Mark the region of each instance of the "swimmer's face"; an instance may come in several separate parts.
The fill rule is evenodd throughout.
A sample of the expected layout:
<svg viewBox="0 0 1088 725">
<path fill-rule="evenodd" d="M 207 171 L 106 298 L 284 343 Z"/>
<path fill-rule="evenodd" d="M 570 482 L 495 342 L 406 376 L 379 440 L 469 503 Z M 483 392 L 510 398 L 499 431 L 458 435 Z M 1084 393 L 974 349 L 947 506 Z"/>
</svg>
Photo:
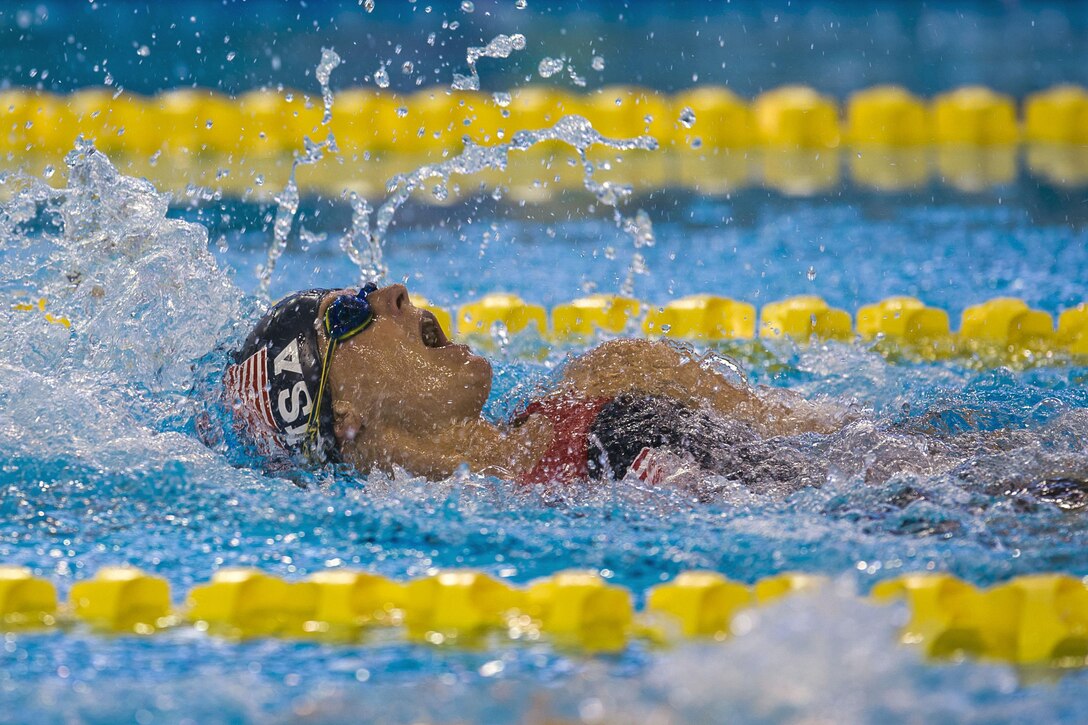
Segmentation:
<svg viewBox="0 0 1088 725">
<path fill-rule="evenodd" d="M 361 436 L 371 426 L 392 424 L 403 430 L 421 433 L 434 431 L 463 420 L 478 418 L 489 394 L 491 385 L 491 365 L 485 358 L 474 354 L 467 346 L 451 343 L 432 314 L 413 305 L 406 287 L 395 283 L 367 295 L 375 314 L 375 320 L 360 333 L 339 343 L 333 354 L 329 374 L 329 385 L 335 412 L 362 422 Z M 358 294 L 356 288 L 329 292 L 321 302 L 319 319 L 337 296 Z M 356 434 L 354 426 L 342 434 L 338 431 L 342 446 Z M 321 328 L 322 355 L 327 344 L 325 333 Z"/>
</svg>

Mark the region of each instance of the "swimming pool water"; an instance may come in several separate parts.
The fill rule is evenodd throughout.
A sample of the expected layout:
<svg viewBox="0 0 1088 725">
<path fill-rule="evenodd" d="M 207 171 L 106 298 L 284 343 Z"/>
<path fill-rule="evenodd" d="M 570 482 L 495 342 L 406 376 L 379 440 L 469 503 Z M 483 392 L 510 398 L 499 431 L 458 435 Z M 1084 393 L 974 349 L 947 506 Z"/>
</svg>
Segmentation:
<svg viewBox="0 0 1088 725">
<path fill-rule="evenodd" d="M 1020 487 L 1052 474 L 1088 476 L 1084 442 L 1088 427 L 1088 369 L 1069 360 L 997 370 L 965 361 L 893 363 L 862 344 L 743 344 L 730 348 L 757 381 L 852 403 L 867 419 L 816 445 L 830 472 L 823 487 L 763 494 L 727 484 L 703 504 L 669 492 L 644 493 L 619 485 L 575 492 L 557 505 L 495 479 L 464 474 L 436 484 L 409 477 L 321 472 L 303 490 L 229 451 L 207 448 L 194 433 L 194 417 L 206 409 L 205 393 L 192 379 L 211 379 L 262 304 L 251 296 L 268 241 L 261 209 L 240 206 L 229 223 L 222 209 L 174 209 L 148 185 L 115 176 L 104 159 L 92 153 L 77 161 L 72 192 L 62 196 L 39 189 L 6 205 L 0 269 L 6 297 L 29 289 L 72 320 L 72 330 L 6 309 L 0 380 L 0 520 L 0 561 L 26 565 L 67 589 L 102 566 L 125 562 L 166 577 L 176 598 L 223 566 L 251 566 L 292 579 L 330 566 L 359 568 L 401 579 L 467 566 L 519 583 L 571 567 L 592 569 L 641 595 L 683 569 L 707 568 L 747 582 L 784 570 L 829 574 L 835 586 L 756 613 L 732 642 L 658 650 L 636 642 L 617 656 L 591 657 L 547 645 L 494 642 L 468 651 L 376 639 L 350 645 L 272 640 L 231 642 L 182 629 L 145 638 L 105 636 L 88 631 L 6 635 L 0 649 L 0 721 L 476 720 L 501 722 L 553 716 L 592 722 L 660 717 L 660 721 L 923 718 L 936 721 L 1084 718 L 1085 672 L 1024 671 L 984 662 L 926 663 L 916 651 L 893 644 L 904 610 L 860 604 L 856 597 L 877 581 L 911 571 L 948 571 L 980 585 L 1042 570 L 1088 575 L 1088 539 L 1081 511 L 1064 509 Z M 1053 312 L 1081 301 L 1086 252 L 1084 219 L 1067 218 L 1031 186 L 1016 186 L 971 196 L 936 190 L 887 201 L 846 187 L 823 198 L 799 201 L 755 191 L 724 200 L 667 194 L 643 201 L 656 220 L 657 241 L 635 291 L 651 302 L 708 290 L 758 303 L 799 292 L 814 292 L 847 309 L 901 292 L 956 313 L 968 304 L 1006 293 Z M 613 291 L 630 258 L 629 241 L 607 220 L 569 208 L 509 209 L 487 201 L 443 209 L 412 208 L 388 240 L 390 276 L 449 306 L 500 288 L 551 306 L 593 289 Z M 274 281 L 274 297 L 299 284 L 347 284 L 355 274 L 336 246 L 343 213 L 311 200 L 301 225 L 330 234 L 304 251 L 293 241 Z M 946 472 L 896 474 L 896 462 L 925 463 L 916 441 L 883 430 L 894 421 L 953 433 L 1015 429 L 996 445 L 971 448 Z M 534 358 L 516 341 L 496 355 L 496 385 L 487 410 L 498 418 L 552 377 L 571 347 Z"/>
<path fill-rule="evenodd" d="M 709 500 L 612 484 L 547 499 L 494 478 L 459 474 L 445 481 L 328 471 L 271 476 L 237 447 L 202 443 L 195 421 L 207 413 L 230 435 L 214 395 L 222 364 L 263 308 L 256 269 L 267 258 L 275 207 L 197 189 L 171 199 L 85 148 L 73 156 L 68 190 L 50 191 L 42 180 L 3 176 L 0 216 L 0 564 L 25 565 L 66 592 L 105 565 L 130 564 L 166 578 L 179 606 L 186 592 L 223 567 L 250 566 L 293 581 L 325 568 L 357 568 L 401 580 L 468 566 L 519 585 L 566 568 L 593 569 L 643 600 L 649 588 L 687 569 L 710 569 L 747 583 L 787 570 L 828 575 L 832 585 L 743 615 L 731 640 L 658 647 L 638 638 L 618 654 L 590 655 L 551 643 L 494 639 L 464 648 L 411 643 L 377 630 L 352 643 L 271 639 L 232 641 L 181 627 L 146 637 L 107 635 L 84 626 L 0 635 L 0 723 L 137 722 L 961 722 L 1088 721 L 1088 669 L 1060 670 L 972 660 L 932 661 L 895 641 L 908 612 L 861 599 L 875 583 L 910 572 L 948 572 L 980 586 L 1039 571 L 1088 576 L 1088 536 L 1082 499 L 1050 496 L 1041 480 L 1088 480 L 1088 372 L 1083 358 L 914 360 L 862 343 L 763 341 L 723 344 L 754 382 L 829 398 L 860 416 L 838 434 L 797 440 L 779 451 L 818 468 L 822 487 L 757 489 L 715 480 Z M 1086 8 L 1052 3 L 985 4 L 725 3 L 491 3 L 379 3 L 369 14 L 354 0 L 321 3 L 211 2 L 133 4 L 98 2 L 0 6 L 0 84 L 65 93 L 92 85 L 145 94 L 194 85 L 233 95 L 264 86 L 315 92 L 314 65 L 326 46 L 342 53 L 332 89 L 373 85 L 375 69 L 387 64 L 393 91 L 449 84 L 467 47 L 503 33 L 526 32 L 527 50 L 482 68 L 484 90 L 510 90 L 531 81 L 571 91 L 568 74 L 539 79 L 540 58 L 565 56 L 594 88 L 632 82 L 669 93 L 695 85 L 722 85 L 745 97 L 798 81 L 841 100 L 857 89 L 891 81 L 927 97 L 970 82 L 1018 97 L 1061 82 L 1088 84 Z M 1025 161 L 1016 181 L 970 192 L 939 163 L 930 183 L 907 192 L 878 192 L 838 182 L 796 198 L 758 187 L 707 195 L 690 189 L 642 190 L 623 211 L 647 210 L 657 237 L 633 291 L 648 307 L 704 291 L 760 305 L 795 294 L 815 294 L 848 311 L 892 295 L 913 295 L 957 319 L 967 305 L 1011 295 L 1052 314 L 1088 300 L 1088 196 L 1083 186 L 1055 186 Z M 592 292 L 618 292 L 633 260 L 632 242 L 590 196 L 563 192 L 535 205 L 484 196 L 442 206 L 411 202 L 399 211 L 385 250 L 391 278 L 449 309 L 496 290 L 550 307 Z M 344 200 L 304 196 L 294 233 L 272 280 L 271 299 L 302 287 L 356 284 L 358 272 L 338 246 L 352 214 Z M 500 420 L 555 378 L 584 344 L 546 346 L 531 334 L 489 347 L 497 376 L 486 414 Z M 856 149 L 833 158 L 845 179 Z M 71 329 L 47 320 L 45 311 L 71 320 Z"/>
</svg>

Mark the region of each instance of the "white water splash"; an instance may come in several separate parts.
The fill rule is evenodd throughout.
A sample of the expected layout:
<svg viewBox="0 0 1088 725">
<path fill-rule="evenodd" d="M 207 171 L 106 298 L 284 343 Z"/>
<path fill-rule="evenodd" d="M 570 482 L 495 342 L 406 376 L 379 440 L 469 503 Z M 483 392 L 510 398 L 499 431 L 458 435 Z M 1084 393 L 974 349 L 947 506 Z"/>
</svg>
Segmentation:
<svg viewBox="0 0 1088 725">
<path fill-rule="evenodd" d="M 385 65 L 383 63 L 374 74 L 374 81 L 379 87 L 384 89 L 389 87 L 390 83 L 389 75 Z"/>
<path fill-rule="evenodd" d="M 258 283 L 257 294 L 262 297 L 268 297 L 272 277 L 279 260 L 286 249 L 290 233 L 299 208 L 300 196 L 295 174 L 299 166 L 315 164 L 323 158 L 326 151 L 336 153 L 337 149 L 334 136 L 330 129 L 324 141 L 316 142 L 305 136 L 303 153 L 295 153 L 288 179 L 283 190 L 275 198 L 277 208 L 273 225 L 273 238 L 264 264 L 258 266 L 256 272 Z M 328 130 L 332 117 L 333 94 L 328 83 L 332 72 L 342 61 L 334 50 L 323 48 L 321 59 L 316 70 L 316 76 L 321 86 L 324 108 L 321 126 Z"/>
<path fill-rule="evenodd" d="M 369 219 L 373 210 L 369 203 L 352 191 L 348 197 L 352 208 L 352 224 L 349 230 L 341 236 L 340 247 L 360 270 L 360 286 L 368 281 L 384 279 L 388 271 L 381 257 L 381 247 L 374 242 L 369 225 Z"/>
<path fill-rule="evenodd" d="M 454 74 L 453 90 L 480 90 L 480 79 L 476 65 L 478 60 L 485 57 L 492 58 L 508 58 L 514 51 L 523 50 L 526 46 L 526 37 L 521 34 L 515 34 L 508 36 L 504 34 L 498 34 L 484 47 L 469 47 L 466 56 L 466 61 L 471 75 Z"/>
<path fill-rule="evenodd" d="M 331 120 L 333 100 L 333 95 L 329 86 L 329 79 L 332 71 L 341 64 L 341 57 L 332 49 L 322 47 L 322 56 L 315 72 L 316 77 L 321 87 L 324 109 L 322 124 L 327 126 Z"/>
<path fill-rule="evenodd" d="M 538 74 L 545 79 L 550 78 L 563 70 L 565 63 L 562 58 L 557 58 L 545 57 L 538 63 Z"/>
<path fill-rule="evenodd" d="M 124 176 L 89 141 L 81 138 L 65 158 L 69 177 L 64 189 L 50 189 L 42 180 L 4 176 L 0 182 L 13 195 L 0 206 L 0 298 L 35 302 L 32 312 L 0 306 L 0 459 L 25 455 L 42 461 L 64 456 L 101 469 L 123 470 L 207 459 L 208 451 L 195 438 L 163 432 L 192 413 L 191 387 L 201 360 L 223 340 L 232 338 L 248 312 L 246 300 L 210 253 L 206 227 L 168 216 L 170 199 L 145 180 Z"/>
<path fill-rule="evenodd" d="M 617 226 L 633 237 L 636 249 L 653 244 L 653 232 L 648 215 L 640 209 L 634 217 L 624 217 L 618 207 L 630 196 L 632 188 L 607 181 L 599 182 L 594 178 L 595 168 L 588 160 L 586 152 L 589 148 L 600 145 L 619 151 L 656 149 L 659 143 L 651 136 L 642 136 L 630 139 L 612 139 L 602 136 L 585 117 L 568 114 L 550 128 L 533 131 L 526 130 L 515 133 L 511 142 L 489 147 L 479 146 L 466 139 L 464 149 L 460 154 L 441 163 L 424 165 L 413 172 L 392 177 L 387 184 L 388 197 L 378 209 L 372 226 L 369 206 L 353 206 L 353 226 L 345 250 L 359 267 L 362 281 L 381 281 L 386 269 L 383 259 L 383 248 L 387 233 L 397 211 L 414 193 L 430 181 L 438 180 L 431 192 L 439 201 L 447 198 L 450 179 L 453 175 L 472 175 L 487 170 L 503 171 L 507 168 L 510 151 L 525 151 L 543 142 L 558 141 L 575 148 L 582 162 L 584 171 L 583 184 L 601 203 L 614 208 Z M 358 242 L 366 243 L 368 250 L 366 255 L 359 253 Z M 636 252 L 641 270 L 646 268 L 641 256 Z"/>
</svg>

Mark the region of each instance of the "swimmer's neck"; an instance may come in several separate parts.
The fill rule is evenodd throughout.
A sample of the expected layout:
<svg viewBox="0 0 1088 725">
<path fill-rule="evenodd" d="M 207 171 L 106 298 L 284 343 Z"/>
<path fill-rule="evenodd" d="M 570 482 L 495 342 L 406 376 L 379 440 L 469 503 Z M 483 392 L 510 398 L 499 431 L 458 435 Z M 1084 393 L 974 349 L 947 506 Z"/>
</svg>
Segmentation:
<svg viewBox="0 0 1088 725">
<path fill-rule="evenodd" d="M 342 453 L 345 460 L 363 471 L 375 467 L 389 472 L 395 465 L 415 475 L 436 479 L 446 478 L 463 466 L 476 473 L 512 479 L 532 469 L 542 455 L 551 435 L 551 424 L 540 416 L 531 416 L 524 424 L 514 427 L 498 426 L 480 418 L 461 421 L 439 430 L 419 432 L 388 426 L 380 430 L 368 429 L 362 439 L 343 445 Z"/>
</svg>

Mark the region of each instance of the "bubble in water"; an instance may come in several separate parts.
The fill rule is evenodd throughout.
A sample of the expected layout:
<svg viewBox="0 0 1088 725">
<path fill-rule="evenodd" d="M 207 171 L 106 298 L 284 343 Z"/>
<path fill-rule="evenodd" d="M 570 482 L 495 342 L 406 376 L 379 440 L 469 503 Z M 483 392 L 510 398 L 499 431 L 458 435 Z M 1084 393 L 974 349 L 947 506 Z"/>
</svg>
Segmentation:
<svg viewBox="0 0 1088 725">
<path fill-rule="evenodd" d="M 679 117 L 679 122 L 686 128 L 690 128 L 696 123 L 696 117 L 694 112 L 690 107 L 686 106 L 681 111 Z"/>
<path fill-rule="evenodd" d="M 382 88 L 388 88 L 390 84 L 389 76 L 385 65 L 382 65 L 374 74 L 374 80 L 377 85 Z"/>
<path fill-rule="evenodd" d="M 564 61 L 561 59 L 546 57 L 540 61 L 538 68 L 538 73 L 543 78 L 548 78 L 562 71 L 565 65 Z"/>
<path fill-rule="evenodd" d="M 463 0 L 460 6 L 461 10 L 466 13 L 473 13 L 475 9 L 474 3 L 470 0 Z"/>
<path fill-rule="evenodd" d="M 594 56 L 591 62 L 591 66 L 594 70 L 599 71 L 603 71 L 605 67 L 605 62 L 602 56 Z"/>
</svg>

